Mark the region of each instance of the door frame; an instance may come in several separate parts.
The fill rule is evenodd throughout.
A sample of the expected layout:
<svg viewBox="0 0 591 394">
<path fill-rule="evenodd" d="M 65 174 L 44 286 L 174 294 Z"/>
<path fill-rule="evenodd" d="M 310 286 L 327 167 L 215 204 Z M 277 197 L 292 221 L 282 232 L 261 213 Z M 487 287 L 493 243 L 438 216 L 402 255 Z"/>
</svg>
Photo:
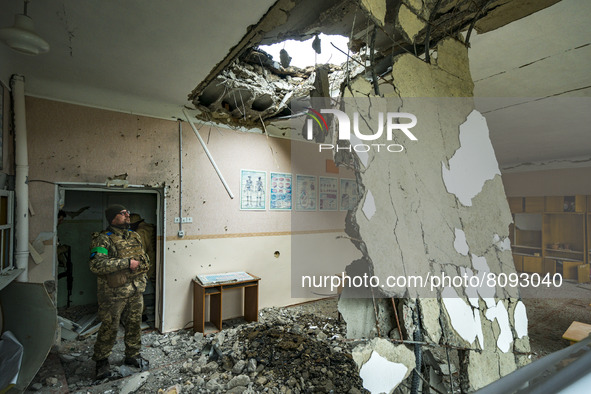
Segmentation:
<svg viewBox="0 0 591 394">
<path fill-rule="evenodd" d="M 157 260 L 161 262 L 157 266 L 156 273 L 156 293 L 155 324 L 156 328 L 161 332 L 164 325 L 164 313 L 163 309 L 165 293 L 165 286 L 166 282 L 165 278 L 166 222 L 166 186 L 160 187 L 150 187 L 142 185 L 130 185 L 126 187 L 108 187 L 103 183 L 87 183 L 65 182 L 55 182 L 54 209 L 54 221 L 53 226 L 54 232 L 53 241 L 53 250 L 57 250 L 57 217 L 60 207 L 61 196 L 67 191 L 82 191 L 106 193 L 123 193 L 146 194 L 156 194 L 156 211 L 157 215 L 156 226 L 156 244 Z M 57 253 L 53 253 L 53 275 L 56 281 L 56 298 L 58 289 L 57 282 L 58 269 L 57 258 Z"/>
</svg>

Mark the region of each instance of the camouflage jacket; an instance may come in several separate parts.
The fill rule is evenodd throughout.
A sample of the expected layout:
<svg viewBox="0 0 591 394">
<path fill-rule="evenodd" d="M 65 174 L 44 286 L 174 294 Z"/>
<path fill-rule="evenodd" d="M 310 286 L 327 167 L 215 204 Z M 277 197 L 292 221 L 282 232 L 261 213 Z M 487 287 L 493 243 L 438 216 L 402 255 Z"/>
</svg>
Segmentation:
<svg viewBox="0 0 591 394">
<path fill-rule="evenodd" d="M 134 231 L 127 229 L 122 229 L 109 226 L 106 230 L 99 233 L 93 233 L 90 248 L 90 271 L 97 275 L 97 291 L 99 296 L 118 297 L 128 297 L 134 294 L 137 289 L 141 294 L 146 288 L 146 273 L 149 268 L 149 259 L 143 248 L 140 236 Z M 129 268 L 131 258 L 141 261 L 139 266 L 134 272 Z"/>
</svg>

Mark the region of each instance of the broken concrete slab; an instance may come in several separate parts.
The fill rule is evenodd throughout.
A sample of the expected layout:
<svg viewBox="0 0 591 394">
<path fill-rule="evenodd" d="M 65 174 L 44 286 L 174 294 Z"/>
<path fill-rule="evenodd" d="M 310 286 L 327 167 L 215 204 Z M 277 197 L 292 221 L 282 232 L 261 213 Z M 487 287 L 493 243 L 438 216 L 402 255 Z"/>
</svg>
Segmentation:
<svg viewBox="0 0 591 394">
<path fill-rule="evenodd" d="M 404 345 L 394 345 L 390 341 L 380 338 L 376 338 L 364 344 L 356 346 L 352 354 L 354 360 L 363 373 L 364 387 L 367 389 L 373 388 L 372 392 L 390 392 L 396 388 L 400 382 L 407 378 L 414 369 L 415 365 L 415 354 Z M 388 370 L 388 378 L 379 371 Z M 381 384 L 384 384 L 391 389 L 384 388 Z"/>
<path fill-rule="evenodd" d="M 461 364 L 465 366 L 464 373 L 460 373 L 460 378 L 463 389 L 467 392 L 475 391 L 497 380 L 501 377 L 499 366 L 499 354 L 495 352 L 487 351 L 478 352 L 474 351 L 466 351 L 466 357 Z"/>
<path fill-rule="evenodd" d="M 394 328 L 394 314 L 390 299 L 378 298 L 373 300 L 370 298 L 351 298 L 346 296 L 346 288 L 342 299 L 339 303 L 338 308 L 344 319 L 348 322 L 347 333 L 347 337 L 352 339 L 356 338 L 367 337 L 387 336 Z"/>
<path fill-rule="evenodd" d="M 418 17 L 415 13 L 404 4 L 402 4 L 398 11 L 396 22 L 397 27 L 405 38 L 407 42 L 414 43 L 416 39 L 419 34 L 426 26 L 426 22 Z"/>
<path fill-rule="evenodd" d="M 361 7 L 365 10 L 373 21 L 379 26 L 384 26 L 386 22 L 387 6 L 386 0 L 361 0 L 360 3 Z"/>
<path fill-rule="evenodd" d="M 129 378 L 122 386 L 120 390 L 120 394 L 129 394 L 135 392 L 145 383 L 147 379 L 151 372 L 146 371 L 141 373 L 136 374 Z"/>
<path fill-rule="evenodd" d="M 426 340 L 432 343 L 440 343 L 442 335 L 442 329 L 439 321 L 441 312 L 440 305 L 437 299 L 433 298 L 420 298 L 418 301 L 420 307 L 421 319 L 423 330 L 423 334 Z"/>
<path fill-rule="evenodd" d="M 484 282 L 474 285 L 444 283 L 432 293 L 424 292 L 424 286 L 413 284 L 383 285 L 393 273 L 406 277 L 444 276 L 469 279 L 488 278 L 490 274 L 514 273 L 510 251 L 499 246 L 508 235 L 508 227 L 511 219 L 494 154 L 483 117 L 474 111 L 474 104 L 471 98 L 473 85 L 468 67 L 466 46 L 454 39 L 446 39 L 437 46 L 438 60 L 431 65 L 411 55 L 401 55 L 393 60 L 392 81 L 395 85 L 392 101 L 384 100 L 387 108 L 416 115 L 418 122 L 412 130 L 418 137 L 417 141 L 397 139 L 404 147 L 404 153 L 393 156 L 370 150 L 363 162 L 359 156 L 350 155 L 359 162 L 357 180 L 363 187 L 365 201 L 370 192 L 379 215 L 368 215 L 363 205 L 358 205 L 347 224 L 347 233 L 358 242 L 359 248 L 370 265 L 372 273 L 380 279 L 380 292 L 387 297 L 408 297 L 401 301 L 401 320 L 405 338 L 411 341 L 417 328 L 427 338 L 457 349 L 461 356 L 458 364 L 465 373 L 463 384 L 468 391 L 480 387 L 515 369 L 517 360 L 513 353 L 515 320 L 509 315 L 510 299 L 518 297 L 517 289 Z M 449 179 L 453 168 L 466 168 L 469 164 L 458 165 L 465 151 L 470 158 L 480 154 L 483 147 L 487 147 L 488 167 L 472 166 L 479 177 L 458 176 L 456 185 Z M 376 104 L 356 99 L 351 106 L 363 114 L 366 123 L 374 122 Z M 348 97 L 372 97 L 373 91 L 366 81 L 353 82 L 354 89 L 345 90 Z M 434 313 L 439 319 L 425 319 L 426 311 Z M 422 96 L 445 97 L 445 99 L 414 99 Z M 416 319 L 419 308 L 424 308 L 422 315 L 424 322 Z M 385 138 L 377 138 L 373 143 L 389 143 Z M 348 324 L 353 311 L 343 315 Z M 477 139 L 475 145 L 466 140 L 466 136 Z M 422 300 L 437 296 L 430 304 Z M 497 373 L 481 376 L 492 369 Z"/>
</svg>

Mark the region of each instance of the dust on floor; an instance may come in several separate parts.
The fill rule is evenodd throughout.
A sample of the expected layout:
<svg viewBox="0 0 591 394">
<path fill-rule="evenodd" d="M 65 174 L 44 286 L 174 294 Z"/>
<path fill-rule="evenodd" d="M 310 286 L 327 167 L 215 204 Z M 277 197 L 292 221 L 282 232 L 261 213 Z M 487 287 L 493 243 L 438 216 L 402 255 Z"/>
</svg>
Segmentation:
<svg viewBox="0 0 591 394">
<path fill-rule="evenodd" d="M 94 363 L 91 359 L 95 337 L 74 341 L 63 341 L 61 346 L 54 349 L 28 389 L 28 393 L 99 393 L 140 392 L 153 393 L 175 387 L 185 392 L 232 392 L 236 393 L 273 392 L 331 392 L 357 393 L 364 392 L 350 353 L 355 342 L 345 340 L 346 325 L 338 316 L 336 297 L 283 308 L 268 308 L 260 311 L 259 323 L 245 323 L 237 319 L 224 322 L 224 329 L 221 333 L 204 336 L 185 330 L 164 334 L 153 331 L 144 331 L 142 338 L 144 356 L 151 361 L 150 370 L 142 373 L 137 369 L 123 365 L 123 341 L 120 337 L 111 356 L 112 378 L 94 382 Z M 550 292 L 539 289 L 522 289 L 522 298 L 527 308 L 532 361 L 568 346 L 569 342 L 561 338 L 573 320 L 591 324 L 591 285 L 565 281 L 560 288 Z"/>
</svg>

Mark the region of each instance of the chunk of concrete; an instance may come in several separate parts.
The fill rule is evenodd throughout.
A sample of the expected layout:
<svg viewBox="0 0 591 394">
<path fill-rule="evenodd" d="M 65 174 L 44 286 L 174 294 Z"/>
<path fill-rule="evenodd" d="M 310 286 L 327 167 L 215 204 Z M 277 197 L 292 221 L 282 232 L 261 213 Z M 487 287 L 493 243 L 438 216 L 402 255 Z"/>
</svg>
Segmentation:
<svg viewBox="0 0 591 394">
<path fill-rule="evenodd" d="M 491 383 L 500 378 L 499 359 L 498 353 L 489 351 L 475 352 L 477 351 L 467 351 L 467 360 L 463 360 L 467 370 L 467 374 L 463 378 L 468 381 L 466 383 L 468 392 L 475 391 Z"/>
<path fill-rule="evenodd" d="M 434 298 L 422 298 L 418 300 L 420 306 L 421 316 L 421 321 L 423 329 L 423 334 L 427 336 L 428 341 L 432 343 L 439 343 L 442 335 L 442 331 L 439 319 L 440 319 L 440 305 L 438 300 Z"/>
<path fill-rule="evenodd" d="M 373 394 L 386 393 L 392 392 L 404 379 L 408 372 L 408 368 L 403 364 L 389 361 L 374 351 L 371 355 L 370 359 L 361 367 L 359 374 L 362 379 L 364 388 Z"/>
<path fill-rule="evenodd" d="M 509 317 L 504 302 L 501 300 L 499 300 L 496 306 L 488 309 L 486 312 L 486 317 L 491 321 L 495 320 L 498 324 L 500 331 L 497 337 L 497 346 L 503 353 L 507 353 L 511 349 L 511 345 L 513 341 L 513 337 L 511 327 L 509 323 Z"/>
<path fill-rule="evenodd" d="M 360 369 L 360 374 L 363 372 L 364 387 L 368 389 L 373 393 L 386 392 L 391 392 L 401 382 L 408 377 L 415 367 L 415 357 L 414 352 L 410 350 L 404 345 L 394 345 L 389 341 L 381 338 L 377 338 L 365 344 L 354 347 L 352 354 L 354 360 Z M 376 374 L 376 372 L 388 370 L 388 378 L 383 374 Z M 391 388 L 387 391 L 386 386 Z M 385 386 L 380 385 L 383 382 Z"/>
<path fill-rule="evenodd" d="M 406 5 L 402 4 L 399 9 L 397 17 L 396 24 L 406 41 L 410 43 L 414 43 L 418 35 L 426 26 L 425 21 L 420 19 L 411 9 L 409 9 Z"/>
<path fill-rule="evenodd" d="M 129 378 L 122 386 L 120 390 L 120 394 L 129 394 L 135 392 L 146 382 L 148 377 L 151 374 L 147 371 L 140 373 L 136 374 Z"/>
<path fill-rule="evenodd" d="M 451 38 L 450 39 L 442 40 L 437 46 L 437 66 L 441 69 L 461 79 L 471 79 L 469 64 L 464 59 L 467 49 L 462 41 Z"/>
<path fill-rule="evenodd" d="M 384 26 L 386 17 L 387 9 L 387 4 L 386 0 L 361 0 L 360 3 L 361 7 L 368 13 L 373 21 L 380 26 Z"/>
<path fill-rule="evenodd" d="M 395 328 L 394 323 L 395 320 L 393 308 L 390 299 L 378 298 L 373 300 L 370 298 L 350 298 L 342 296 L 338 304 L 338 309 L 347 324 L 347 338 L 351 339 L 356 338 L 372 338 L 378 336 L 378 331 L 380 336 L 387 336 L 390 331 Z M 377 322 L 376 319 L 376 310 L 377 312 Z"/>
</svg>

